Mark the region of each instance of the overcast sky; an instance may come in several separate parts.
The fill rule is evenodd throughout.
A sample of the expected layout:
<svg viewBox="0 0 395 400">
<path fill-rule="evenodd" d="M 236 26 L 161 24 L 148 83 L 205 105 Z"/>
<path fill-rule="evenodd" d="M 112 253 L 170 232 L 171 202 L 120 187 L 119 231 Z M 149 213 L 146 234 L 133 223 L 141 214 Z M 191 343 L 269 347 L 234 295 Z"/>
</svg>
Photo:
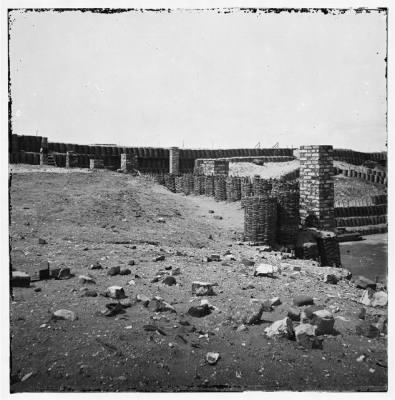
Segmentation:
<svg viewBox="0 0 395 400">
<path fill-rule="evenodd" d="M 11 12 L 10 53 L 14 133 L 46 136 L 52 141 L 86 144 L 99 143 L 113 143 L 125 146 L 178 146 L 188 148 L 224 148 L 253 147 L 260 141 L 262 147 L 271 147 L 277 142 L 283 147 L 305 144 L 331 144 L 335 147 L 367 151 L 385 151 L 386 131 L 386 14 L 377 12 L 325 15 L 321 13 L 256 13 L 176 10 L 170 13 L 132 11 L 120 14 L 99 14 L 77 12 Z"/>
</svg>

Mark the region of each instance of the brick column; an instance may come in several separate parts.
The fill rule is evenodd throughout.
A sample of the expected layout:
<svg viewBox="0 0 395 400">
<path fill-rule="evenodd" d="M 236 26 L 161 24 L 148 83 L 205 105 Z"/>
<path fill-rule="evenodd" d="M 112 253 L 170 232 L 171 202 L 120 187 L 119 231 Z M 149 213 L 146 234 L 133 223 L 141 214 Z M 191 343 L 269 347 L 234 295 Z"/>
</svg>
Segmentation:
<svg viewBox="0 0 395 400">
<path fill-rule="evenodd" d="M 46 137 L 42 137 L 40 152 L 40 165 L 48 165 L 48 140 Z"/>
<path fill-rule="evenodd" d="M 178 147 L 173 147 L 169 149 L 169 173 L 171 174 L 178 175 L 180 171 L 180 152 Z"/>
<path fill-rule="evenodd" d="M 323 230 L 329 230 L 333 231 L 335 229 L 334 206 L 334 187 L 333 150 L 333 146 L 328 146 L 315 145 L 313 146 L 301 146 L 300 151 L 300 211 L 301 223 L 305 224 L 307 216 L 311 220 L 316 227 Z"/>
<path fill-rule="evenodd" d="M 131 172 L 134 170 L 138 169 L 138 160 L 136 154 L 132 153 L 131 154 L 123 153 L 121 155 L 121 170 L 126 173 Z"/>
</svg>

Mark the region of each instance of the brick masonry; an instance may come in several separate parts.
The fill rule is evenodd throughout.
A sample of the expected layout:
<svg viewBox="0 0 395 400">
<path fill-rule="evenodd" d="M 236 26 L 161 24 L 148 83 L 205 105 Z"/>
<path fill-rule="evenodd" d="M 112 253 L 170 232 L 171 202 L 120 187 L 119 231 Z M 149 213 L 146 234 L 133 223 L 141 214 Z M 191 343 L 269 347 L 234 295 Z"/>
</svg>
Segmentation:
<svg viewBox="0 0 395 400">
<path fill-rule="evenodd" d="M 333 146 L 312 145 L 310 146 L 302 146 L 300 149 L 300 213 L 301 223 L 304 224 L 310 220 L 317 228 L 331 231 L 335 230 L 334 202 L 334 179 L 333 156 Z"/>
</svg>

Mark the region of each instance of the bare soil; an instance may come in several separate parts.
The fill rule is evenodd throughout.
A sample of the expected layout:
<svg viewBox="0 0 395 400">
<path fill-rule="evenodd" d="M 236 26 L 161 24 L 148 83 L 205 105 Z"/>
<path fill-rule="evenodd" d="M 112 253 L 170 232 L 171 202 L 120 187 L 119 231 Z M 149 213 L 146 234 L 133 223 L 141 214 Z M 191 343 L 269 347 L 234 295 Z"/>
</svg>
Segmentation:
<svg viewBox="0 0 395 400">
<path fill-rule="evenodd" d="M 24 172 L 14 169 L 10 186 L 11 202 L 10 236 L 12 268 L 34 274 L 42 261 L 49 261 L 52 268 L 63 266 L 70 268 L 75 277 L 65 280 L 44 280 L 33 283 L 31 288 L 13 288 L 10 304 L 11 368 L 11 392 L 74 391 L 229 391 L 252 390 L 272 391 L 285 390 L 312 391 L 385 391 L 387 386 L 387 335 L 372 339 L 356 335 L 355 330 L 361 306 L 358 301 L 363 291 L 346 279 L 333 286 L 323 282 L 323 274 L 332 268 L 319 268 L 314 262 L 290 259 L 273 252 L 260 253 L 259 249 L 239 242 L 243 229 L 243 212 L 239 203 L 217 203 L 213 199 L 173 194 L 144 177 L 133 177 L 108 171 L 60 173 L 42 172 L 30 173 L 28 166 Z M 334 312 L 337 335 L 324 335 L 323 349 L 307 350 L 287 338 L 268 339 L 263 330 L 273 321 L 285 317 L 294 297 L 300 294 L 312 295 L 316 303 Z M 100 293 L 113 284 L 122 286 L 133 305 L 114 317 L 103 316 L 100 311 L 113 300 L 102 296 L 84 297 L 78 277 L 89 273 L 97 282 L 88 287 Z M 243 316 L 252 310 L 251 299 L 269 299 L 278 295 L 283 303 L 265 314 L 261 324 L 249 326 L 246 331 L 237 331 Z M 254 267 L 246 267 L 240 261 L 245 257 L 279 266 L 282 272 L 274 278 L 254 277 Z M 137 294 L 160 296 L 174 307 L 177 313 L 155 312 L 134 300 Z M 217 282 L 216 296 L 196 297 L 191 294 L 191 283 L 197 280 Z M 210 315 L 200 318 L 190 316 L 187 312 L 192 305 L 198 305 L 205 298 L 215 308 Z M 180 274 L 175 276 L 178 285 L 170 286 L 152 281 L 160 270 L 169 273 L 180 267 Z M 77 320 L 51 320 L 52 312 L 65 308 L 76 313 Z M 204 258 L 216 252 L 222 259 L 229 249 L 237 261 L 206 262 Z M 107 272 L 113 265 L 131 269 L 131 275 L 108 276 Z M 218 352 L 221 356 L 215 366 L 206 363 L 206 353 Z M 91 270 L 89 266 L 97 262 L 103 266 L 103 270 Z M 387 312 L 367 307 L 368 315 Z M 301 273 L 294 275 L 293 266 L 301 266 Z M 153 325 L 160 330 L 145 330 L 144 325 Z M 164 261 L 152 261 L 159 255 L 165 255 Z M 39 244 L 38 238 L 46 239 L 47 244 Z M 362 355 L 367 355 L 363 362 L 356 361 Z M 133 259 L 136 265 L 127 265 Z"/>
</svg>

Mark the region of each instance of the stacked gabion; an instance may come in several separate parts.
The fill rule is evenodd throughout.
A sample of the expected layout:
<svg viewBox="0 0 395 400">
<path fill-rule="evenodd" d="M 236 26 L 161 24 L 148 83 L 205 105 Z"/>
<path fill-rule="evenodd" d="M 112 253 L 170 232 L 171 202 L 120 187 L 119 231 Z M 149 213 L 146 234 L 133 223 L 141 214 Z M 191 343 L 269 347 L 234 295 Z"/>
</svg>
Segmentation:
<svg viewBox="0 0 395 400">
<path fill-rule="evenodd" d="M 290 191 L 279 192 L 277 196 L 278 205 L 277 210 L 278 217 L 277 232 L 277 241 L 281 244 L 292 245 L 296 244 L 300 221 L 299 210 L 299 191 L 294 190 Z"/>
<path fill-rule="evenodd" d="M 192 174 L 184 174 L 182 178 L 183 178 L 182 183 L 182 190 L 185 195 L 189 195 L 189 194 L 193 193 L 193 191 L 194 179 Z"/>
<path fill-rule="evenodd" d="M 227 201 L 237 201 L 241 199 L 241 179 L 238 177 L 228 177 L 226 180 L 226 193 Z"/>
<path fill-rule="evenodd" d="M 183 177 L 181 176 L 175 176 L 175 189 L 176 193 L 182 193 L 183 191 Z"/>
<path fill-rule="evenodd" d="M 317 238 L 319 254 L 320 256 L 321 266 L 334 266 L 339 267 L 341 264 L 340 252 L 338 240 L 335 235 L 327 237 Z"/>
<path fill-rule="evenodd" d="M 200 175 L 195 175 L 194 178 L 194 185 L 193 194 L 196 195 L 203 195 L 205 192 L 205 181 L 204 176 Z"/>
<path fill-rule="evenodd" d="M 268 245 L 272 246 L 275 245 L 276 239 L 277 213 L 277 199 L 269 196 L 252 196 L 254 197 L 244 198 L 244 205 L 245 214 L 244 223 L 244 232 L 245 240 L 254 245 Z"/>
<path fill-rule="evenodd" d="M 277 180 L 273 180 L 272 183 L 272 195 L 277 195 L 284 192 L 289 191 L 299 191 L 299 181 L 291 181 Z"/>
<path fill-rule="evenodd" d="M 205 195 L 207 196 L 214 197 L 214 176 L 205 176 Z"/>
<path fill-rule="evenodd" d="M 174 193 L 176 192 L 175 177 L 173 174 L 166 174 L 165 177 L 165 185 L 168 190 Z"/>
<path fill-rule="evenodd" d="M 157 173 L 159 174 L 154 174 L 153 177 L 154 181 L 159 184 L 161 185 L 165 185 L 165 177 L 163 173 Z"/>
<path fill-rule="evenodd" d="M 262 196 L 269 195 L 272 189 L 272 185 L 271 180 L 267 180 L 263 179 L 258 176 L 255 176 L 252 183 L 253 191 L 254 196 Z"/>
<path fill-rule="evenodd" d="M 216 201 L 225 201 L 227 197 L 226 196 L 226 177 L 223 175 L 219 175 L 214 177 L 214 197 Z"/>
<path fill-rule="evenodd" d="M 248 197 L 250 197 L 252 194 L 252 186 L 251 179 L 248 177 L 245 177 L 241 178 L 241 197 L 242 199 Z"/>
</svg>

